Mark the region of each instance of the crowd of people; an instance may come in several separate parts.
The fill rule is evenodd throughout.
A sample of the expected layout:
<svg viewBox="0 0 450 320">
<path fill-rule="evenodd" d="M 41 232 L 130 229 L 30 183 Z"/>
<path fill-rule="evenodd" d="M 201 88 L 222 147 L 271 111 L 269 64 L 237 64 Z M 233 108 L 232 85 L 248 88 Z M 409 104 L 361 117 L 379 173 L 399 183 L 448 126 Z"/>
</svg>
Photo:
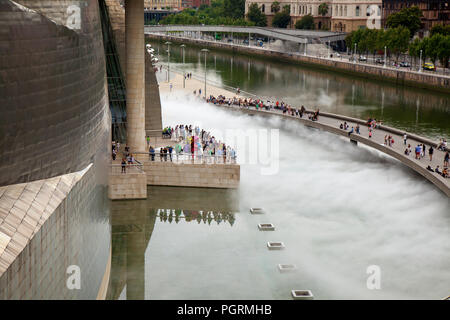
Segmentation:
<svg viewBox="0 0 450 320">
<path fill-rule="evenodd" d="M 217 105 L 226 105 L 230 106 L 232 105 L 248 109 L 253 106 L 257 110 L 263 110 L 270 111 L 275 110 L 280 111 L 284 114 L 302 118 L 305 115 L 306 109 L 303 105 L 299 108 L 294 107 L 282 101 L 276 100 L 276 101 L 248 98 L 239 97 L 227 98 L 222 95 L 216 96 L 211 95 L 205 100 L 209 103 Z M 308 119 L 313 121 L 317 121 L 319 117 L 319 108 L 314 113 L 308 113 Z"/>
<path fill-rule="evenodd" d="M 137 162 L 134 156 L 130 151 L 130 149 L 128 145 L 127 144 L 124 148 L 123 156 L 121 160 L 121 173 L 126 173 L 126 171 L 127 165 L 131 165 L 136 163 Z M 117 155 L 120 150 L 120 143 L 115 141 L 112 141 L 112 160 L 115 161 L 117 157 Z"/>
<path fill-rule="evenodd" d="M 177 144 L 174 146 L 161 147 L 158 152 L 153 146 L 149 146 L 149 156 L 151 161 L 155 161 L 155 156 L 158 153 L 160 161 L 173 161 L 173 152 L 174 150 L 176 159 L 183 155 L 188 155 L 191 160 L 197 159 L 207 163 L 208 159 L 208 156 L 223 160 L 223 163 L 230 162 L 235 162 L 236 158 L 236 151 L 232 148 L 214 137 L 211 133 L 199 128 L 198 126 L 186 125 L 181 124 L 174 127 L 168 127 L 164 128 L 163 133 Z"/>
<path fill-rule="evenodd" d="M 267 111 L 278 110 L 285 114 L 302 118 L 306 111 L 305 107 L 302 105 L 300 109 L 293 107 L 285 102 L 248 98 L 238 97 L 228 98 L 222 95 L 216 96 L 211 95 L 205 100 L 209 103 L 220 105 L 236 106 L 244 108 L 248 108 L 253 107 L 257 110 L 265 110 Z M 448 171 L 449 153 L 447 150 L 447 141 L 441 138 L 436 149 L 446 152 L 444 156 L 444 168 L 441 173 L 438 166 L 432 171 L 441 175 L 445 178 L 449 177 Z M 366 124 L 368 128 L 368 137 L 372 139 L 375 129 L 380 129 L 383 121 L 372 118 L 368 118 Z M 345 121 L 339 124 L 339 128 L 342 130 L 348 131 L 348 136 L 354 133 L 361 134 L 361 130 L 358 123 L 350 129 L 350 125 Z M 415 159 L 419 160 L 426 156 L 427 149 L 425 143 L 420 143 L 415 148 Z M 384 145 L 391 147 L 393 147 L 395 141 L 393 135 L 385 135 L 384 140 Z M 308 120 L 317 121 L 319 117 L 319 108 L 314 112 L 308 112 Z M 434 150 L 433 146 L 428 147 L 428 153 L 430 161 L 432 161 Z M 405 156 L 409 156 L 412 151 L 411 145 L 409 143 L 404 152 Z M 405 146 L 407 143 L 407 135 L 405 132 L 403 138 Z M 426 169 L 431 170 L 430 165 Z"/>
</svg>

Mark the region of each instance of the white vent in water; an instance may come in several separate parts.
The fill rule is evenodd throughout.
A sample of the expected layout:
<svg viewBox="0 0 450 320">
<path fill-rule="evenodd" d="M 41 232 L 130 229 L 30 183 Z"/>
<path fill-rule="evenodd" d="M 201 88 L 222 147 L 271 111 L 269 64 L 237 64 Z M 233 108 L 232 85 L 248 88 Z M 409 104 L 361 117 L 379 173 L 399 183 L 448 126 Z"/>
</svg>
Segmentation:
<svg viewBox="0 0 450 320">
<path fill-rule="evenodd" d="M 274 231 L 275 229 L 274 225 L 269 223 L 264 223 L 266 224 L 258 224 L 258 229 L 261 231 Z"/>
<path fill-rule="evenodd" d="M 294 300 L 311 300 L 315 298 L 310 290 L 292 290 L 291 293 Z"/>
<path fill-rule="evenodd" d="M 297 269 L 296 265 L 290 264 L 278 264 L 278 268 L 281 273 L 293 272 L 297 270 Z"/>
<path fill-rule="evenodd" d="M 268 242 L 267 245 L 268 249 L 271 250 L 280 250 L 285 248 L 284 243 L 282 242 Z"/>
</svg>

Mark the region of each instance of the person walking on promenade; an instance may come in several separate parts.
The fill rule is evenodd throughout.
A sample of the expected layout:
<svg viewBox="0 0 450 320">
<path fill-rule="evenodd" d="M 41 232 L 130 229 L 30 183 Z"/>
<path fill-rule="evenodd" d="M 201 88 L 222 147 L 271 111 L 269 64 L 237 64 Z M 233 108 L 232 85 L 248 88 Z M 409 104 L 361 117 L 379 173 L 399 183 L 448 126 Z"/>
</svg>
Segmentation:
<svg viewBox="0 0 450 320">
<path fill-rule="evenodd" d="M 126 173 L 126 163 L 127 165 L 125 158 L 122 158 L 121 165 L 121 173 Z"/>
<path fill-rule="evenodd" d="M 426 155 L 426 145 L 424 144 L 422 144 L 422 157 L 425 157 Z"/>
<path fill-rule="evenodd" d="M 448 167 L 449 163 L 449 159 L 450 155 L 449 157 L 449 152 L 447 151 L 444 157 L 444 167 Z"/>
<path fill-rule="evenodd" d="M 360 127 L 358 123 L 356 126 L 356 133 L 359 134 L 360 134 Z"/>
<path fill-rule="evenodd" d="M 112 160 L 115 161 L 116 159 L 116 155 L 117 153 L 115 149 L 113 149 L 112 152 Z"/>
<path fill-rule="evenodd" d="M 407 143 L 407 136 L 406 131 L 403 136 L 404 144 L 405 146 Z"/>
<path fill-rule="evenodd" d="M 147 146 L 151 145 L 150 144 L 150 137 L 148 135 L 146 136 Z"/>
<path fill-rule="evenodd" d="M 432 146 L 431 145 L 428 152 L 429 152 L 430 161 L 432 161 L 432 158 L 434 150 Z"/>
<path fill-rule="evenodd" d="M 161 146 L 160 150 L 159 155 L 160 153 L 160 162 L 164 161 L 163 160 L 163 149 Z"/>
<path fill-rule="evenodd" d="M 415 148 L 415 159 L 420 159 L 420 155 L 421 149 L 419 145 L 418 144 Z"/>
<path fill-rule="evenodd" d="M 370 127 L 369 130 L 369 138 L 372 138 L 372 131 Z"/>
</svg>

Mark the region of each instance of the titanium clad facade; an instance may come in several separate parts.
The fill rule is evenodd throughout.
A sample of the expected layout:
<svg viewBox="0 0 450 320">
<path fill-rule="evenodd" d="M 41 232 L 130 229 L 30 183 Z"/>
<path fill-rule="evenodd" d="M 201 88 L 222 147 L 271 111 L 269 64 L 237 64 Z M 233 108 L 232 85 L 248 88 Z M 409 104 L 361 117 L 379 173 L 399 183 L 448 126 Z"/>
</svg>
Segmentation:
<svg viewBox="0 0 450 320">
<path fill-rule="evenodd" d="M 105 78 L 105 61 L 98 5 L 97 1 L 36 1 L 24 0 L 18 1 L 0 0 L 0 176 L 0 186 L 42 179 L 77 171 L 84 168 L 100 154 L 105 153 L 110 130 L 110 119 Z"/>
</svg>

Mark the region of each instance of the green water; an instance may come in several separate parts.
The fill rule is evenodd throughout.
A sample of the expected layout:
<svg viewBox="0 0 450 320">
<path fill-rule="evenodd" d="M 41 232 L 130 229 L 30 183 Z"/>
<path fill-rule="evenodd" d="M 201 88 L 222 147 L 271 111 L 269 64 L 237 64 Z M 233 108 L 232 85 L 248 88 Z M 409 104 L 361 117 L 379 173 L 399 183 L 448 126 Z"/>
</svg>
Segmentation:
<svg viewBox="0 0 450 320">
<path fill-rule="evenodd" d="M 370 117 L 382 120 L 385 124 L 434 139 L 450 136 L 450 95 L 436 92 L 429 90 L 398 86 L 391 83 L 364 79 L 341 74 L 337 72 L 328 72 L 300 66 L 292 63 L 276 61 L 259 57 L 253 57 L 214 50 L 210 50 L 206 60 L 207 76 L 208 80 L 223 86 L 238 87 L 242 90 L 256 95 L 260 97 L 281 99 L 294 106 L 299 106 L 303 105 L 308 108 L 320 108 L 320 110 L 365 119 Z M 183 64 L 182 50 L 178 44 L 171 44 L 170 67 L 174 70 L 182 70 L 193 73 L 203 80 L 204 73 L 204 56 L 199 47 L 187 45 L 185 49 L 185 63 Z M 167 47 L 164 43 L 152 41 L 152 44 L 159 59 L 159 63 L 167 64 Z"/>
</svg>

